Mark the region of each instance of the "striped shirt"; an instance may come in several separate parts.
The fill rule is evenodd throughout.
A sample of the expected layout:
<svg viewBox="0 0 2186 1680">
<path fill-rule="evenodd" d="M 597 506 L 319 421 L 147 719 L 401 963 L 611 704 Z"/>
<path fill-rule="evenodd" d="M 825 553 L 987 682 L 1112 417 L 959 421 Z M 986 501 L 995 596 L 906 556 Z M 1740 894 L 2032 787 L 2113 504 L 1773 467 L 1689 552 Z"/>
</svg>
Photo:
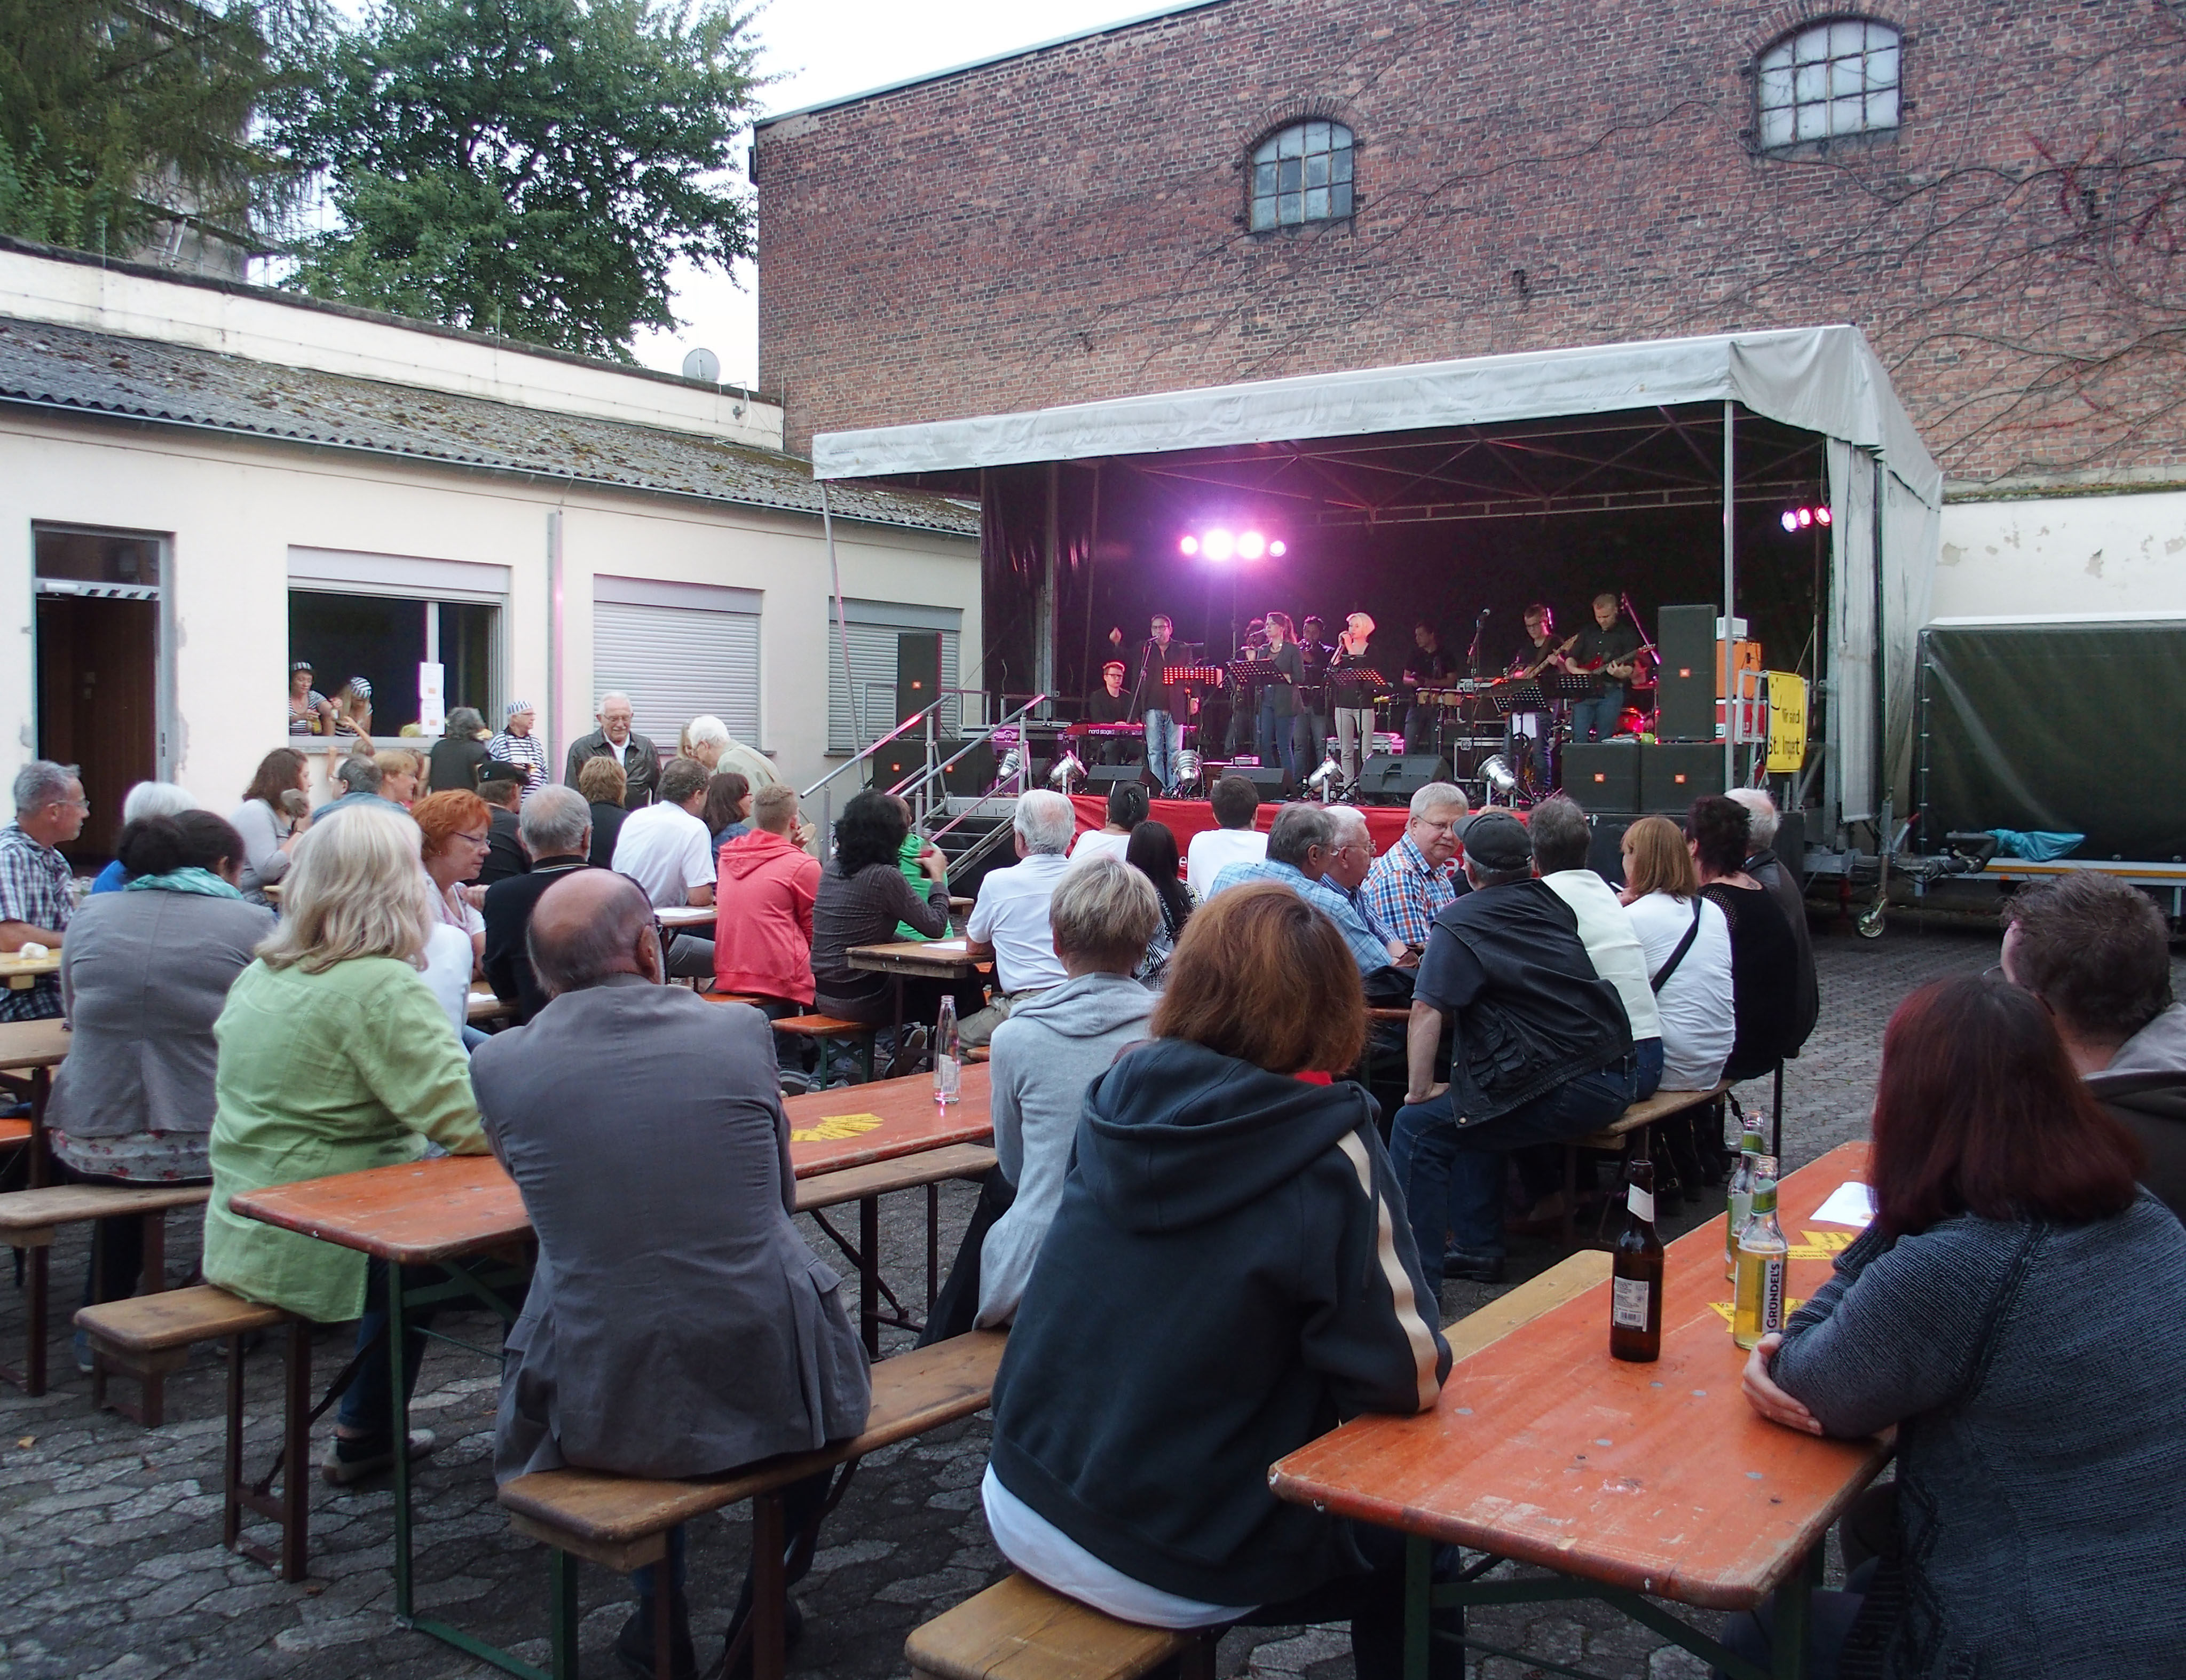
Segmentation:
<svg viewBox="0 0 2186 1680">
<path fill-rule="evenodd" d="M 54 932 L 64 932 L 76 908 L 70 866 L 59 851 L 35 840 L 13 822 L 0 831 L 0 921 L 14 921 Z M 53 1018 L 63 1013 L 58 974 L 39 975 L 29 989 L 0 988 L 0 1021 L 14 1022 Z"/>
<path fill-rule="evenodd" d="M 1259 882 L 1274 882 L 1287 887 L 1334 921 L 1362 974 L 1387 966 L 1391 959 L 1383 942 L 1376 937 L 1350 897 L 1323 882 L 1310 879 L 1293 865 L 1270 859 L 1263 861 L 1232 864 L 1223 869 L 1215 879 L 1212 897 L 1236 886 Z"/>
<path fill-rule="evenodd" d="M 522 798 L 526 801 L 541 787 L 546 785 L 548 767 L 545 747 L 535 734 L 519 736 L 506 731 L 495 734 L 487 743 L 488 756 L 501 761 L 525 766 L 526 773 Z"/>
</svg>

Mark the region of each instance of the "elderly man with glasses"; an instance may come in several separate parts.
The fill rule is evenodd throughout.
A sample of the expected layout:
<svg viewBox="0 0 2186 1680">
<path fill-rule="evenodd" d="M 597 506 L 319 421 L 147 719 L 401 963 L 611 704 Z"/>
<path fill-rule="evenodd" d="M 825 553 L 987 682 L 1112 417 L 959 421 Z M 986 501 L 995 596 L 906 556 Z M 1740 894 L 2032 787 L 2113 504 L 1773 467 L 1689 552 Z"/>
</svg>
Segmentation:
<svg viewBox="0 0 2186 1680">
<path fill-rule="evenodd" d="M 1465 793 L 1452 782 L 1430 782 L 1412 795 L 1405 833 L 1393 848 L 1375 862 L 1360 891 L 1360 904 L 1388 933 L 1415 949 L 1423 948 L 1437 914 L 1470 888 L 1455 860 L 1460 848 L 1458 833 L 1469 811 Z"/>
<path fill-rule="evenodd" d="M 14 953 L 30 942 L 58 948 L 76 908 L 71 868 L 57 848 L 79 836 L 89 809 L 76 768 L 37 759 L 25 765 L 14 778 L 15 820 L 0 831 L 0 952 Z M 0 990 L 0 1021 L 15 1022 L 58 1017 L 63 1012 L 58 974 L 39 976 L 30 988 Z"/>
</svg>

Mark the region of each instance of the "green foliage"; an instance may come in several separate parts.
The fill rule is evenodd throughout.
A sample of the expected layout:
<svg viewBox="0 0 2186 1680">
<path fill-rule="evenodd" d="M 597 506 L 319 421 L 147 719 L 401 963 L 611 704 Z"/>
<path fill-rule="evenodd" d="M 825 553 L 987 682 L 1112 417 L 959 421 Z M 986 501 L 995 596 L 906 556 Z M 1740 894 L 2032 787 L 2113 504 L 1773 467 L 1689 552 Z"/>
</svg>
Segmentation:
<svg viewBox="0 0 2186 1680">
<path fill-rule="evenodd" d="M 146 236 L 163 210 L 180 210 L 246 244 L 257 218 L 279 211 L 296 179 L 290 166 L 252 142 L 253 109 L 282 84 L 322 27 L 314 0 L 0 0 L 0 232 L 88 249 L 124 252 Z"/>
<path fill-rule="evenodd" d="M 302 243 L 296 289 L 591 354 L 624 357 L 639 326 L 672 328 L 669 277 L 676 259 L 720 268 L 753 250 L 751 210 L 731 177 L 754 87 L 748 18 L 715 0 L 378 0 L 362 25 L 326 52 L 317 75 L 268 107 L 281 142 L 300 163 L 323 170 L 341 226 Z"/>
</svg>

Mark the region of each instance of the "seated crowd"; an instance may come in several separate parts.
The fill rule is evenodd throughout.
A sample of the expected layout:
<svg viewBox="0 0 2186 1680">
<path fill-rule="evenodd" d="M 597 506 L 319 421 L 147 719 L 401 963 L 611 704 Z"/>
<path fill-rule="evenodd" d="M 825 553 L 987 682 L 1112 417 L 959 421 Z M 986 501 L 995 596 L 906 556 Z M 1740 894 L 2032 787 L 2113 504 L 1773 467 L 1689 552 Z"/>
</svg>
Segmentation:
<svg viewBox="0 0 2186 1680">
<path fill-rule="evenodd" d="M 15 822 L 0 832 L 0 948 L 59 944 L 60 972 L 0 1000 L 0 1017 L 72 1022 L 48 1116 L 59 1169 L 82 1183 L 207 1182 L 205 1280 L 321 1324 L 356 1322 L 357 1360 L 322 1473 L 349 1484 L 434 1449 L 429 1432 L 395 1440 L 392 1382 L 416 1378 L 431 1309 L 388 1346 L 384 1264 L 233 1212 L 238 1193 L 444 1152 L 494 1155 L 521 1190 L 539 1254 L 504 1359 L 494 1463 L 501 1480 L 567 1465 L 649 1478 L 709 1476 L 858 1434 L 872 1386 L 838 1280 L 798 1229 L 784 1093 L 800 1085 L 770 1022 L 815 1011 L 867 1029 L 909 1022 L 894 1065 L 917 1068 L 945 996 L 969 1045 L 988 1044 L 995 1157 L 924 1337 L 1007 1328 L 980 1503 L 1001 1556 L 1052 1588 L 1126 1620 L 1172 1629 L 1347 1621 L 1359 1680 L 1404 1674 L 1405 1547 L 1395 1533 L 1275 1498 L 1267 1467 L 1348 1416 L 1432 1408 L 1452 1365 L 1438 1308 L 1443 1280 L 1500 1278 L 1506 1220 L 1559 1192 L 1555 1153 L 1650 1095 L 1761 1077 L 1800 1050 L 1819 1010 L 1797 882 L 1771 851 L 1776 814 L 1763 794 L 1707 798 L 1623 831 L 1620 888 L 1588 867 L 1593 828 L 1568 799 L 1475 815 L 1449 783 L 1421 788 L 1384 855 L 1356 808 L 1287 804 L 1262 832 L 1251 782 L 1218 782 L 1213 826 L 1181 849 L 1136 787 L 1117 788 L 1096 828 L 1060 793 L 1027 792 L 961 927 L 992 979 L 902 981 L 854 965 L 857 947 L 950 934 L 948 864 L 895 796 L 854 794 L 819 847 L 793 791 L 706 717 L 664 762 L 615 695 L 553 782 L 525 708 L 489 742 L 474 715 L 457 751 L 352 753 L 315 812 L 304 755 L 277 749 L 226 820 L 162 783 L 131 790 L 112 870 L 81 902 L 62 854 L 87 809 L 73 770 L 38 761 L 14 778 Z M 2172 997 L 2166 925 L 2141 893 L 2086 873 L 2014 900 L 2000 973 L 1925 988 L 1892 1018 L 1874 1114 L 1875 1221 L 1744 1375 L 1753 1408 L 1785 1428 L 1847 1438 L 1897 1428 L 1897 1474 L 1847 1518 L 1847 1591 L 1817 1600 L 1816 1656 L 1901 1675 L 2168 1672 L 2186 1636 L 2186 1565 L 2166 1491 L 2186 1464 L 2175 1381 L 2186 1275 L 2186 1010 Z M 679 1529 L 615 1641 L 629 1669 L 698 1672 Z M 101 1225 L 85 1302 L 131 1293 L 143 1263 L 132 1219 Z M 824 1473 L 785 1490 L 789 1579 L 808 1565 L 829 1492 Z M 478 980 L 514 1017 L 489 1035 L 465 1018 Z M 1402 1090 L 1368 1079 L 1375 1005 Z M 1767 1660 L 1767 1618 L 1732 1620 L 1731 1649 Z M 661 928 L 662 909 L 712 908 L 713 937 Z M 1427 1674 L 1460 1680 L 1462 1657 L 1437 1641 Z M 750 1574 L 727 1621 L 733 1644 L 754 1608 Z"/>
</svg>

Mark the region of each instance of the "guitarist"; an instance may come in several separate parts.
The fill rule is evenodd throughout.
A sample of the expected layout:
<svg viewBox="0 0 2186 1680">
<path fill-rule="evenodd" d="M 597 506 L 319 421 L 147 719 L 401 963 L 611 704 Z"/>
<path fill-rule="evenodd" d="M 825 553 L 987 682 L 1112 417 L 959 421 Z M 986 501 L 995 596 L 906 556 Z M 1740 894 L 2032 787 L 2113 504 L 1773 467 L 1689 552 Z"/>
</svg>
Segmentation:
<svg viewBox="0 0 2186 1680">
<path fill-rule="evenodd" d="M 1438 688 L 1446 685 L 1452 673 L 1449 664 L 1440 647 L 1438 635 L 1432 625 L 1422 620 L 1414 626 L 1415 651 L 1402 675 L 1403 684 L 1414 691 L 1404 720 L 1404 749 L 1407 754 L 1422 754 L 1438 748 L 1433 742 L 1438 729 L 1440 708 L 1421 703 L 1417 692 L 1420 687 Z"/>
<path fill-rule="evenodd" d="M 1566 656 L 1578 640 L 1576 636 L 1560 643 L 1555 641 L 1554 612 L 1545 602 L 1529 603 L 1522 615 L 1527 637 L 1506 667 L 1506 676 L 1514 680 L 1529 680 L 1566 665 Z M 1524 783 L 1537 793 L 1544 793 L 1549 787 L 1548 762 L 1552 713 L 1545 709 L 1510 714 L 1508 752 Z"/>
<path fill-rule="evenodd" d="M 1642 641 L 1637 630 L 1622 621 L 1620 596 L 1606 592 L 1596 595 L 1591 602 L 1594 623 L 1580 634 L 1566 667 L 1574 671 L 1598 671 L 1604 685 L 1600 696 L 1575 703 L 1572 716 L 1572 739 L 1577 742 L 1603 740 L 1614 734 L 1623 707 L 1626 683 L 1636 675 Z"/>
</svg>

